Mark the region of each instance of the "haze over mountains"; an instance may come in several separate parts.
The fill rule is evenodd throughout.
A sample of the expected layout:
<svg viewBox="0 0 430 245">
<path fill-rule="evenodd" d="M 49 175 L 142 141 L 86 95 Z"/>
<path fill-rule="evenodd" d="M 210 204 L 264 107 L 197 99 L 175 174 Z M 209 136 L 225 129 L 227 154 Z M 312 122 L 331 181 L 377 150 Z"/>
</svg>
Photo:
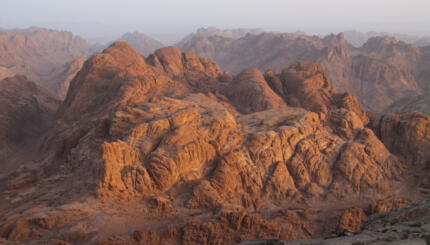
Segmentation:
<svg viewBox="0 0 430 245">
<path fill-rule="evenodd" d="M 369 38 L 360 48 L 353 47 L 345 36 L 351 36 L 351 31 L 345 34 L 331 35 L 321 38 L 299 32 L 292 34 L 268 33 L 261 29 L 240 29 L 222 30 L 213 27 L 200 29 L 186 37 L 176 45 L 184 51 L 191 51 L 197 54 L 217 61 L 223 69 L 235 73 L 247 68 L 255 67 L 264 71 L 268 69 L 279 70 L 299 60 L 314 62 L 321 65 L 328 73 L 332 80 L 336 89 L 354 93 L 365 108 L 379 113 L 398 100 L 418 96 L 428 91 L 428 68 L 430 52 L 426 47 L 416 47 L 386 36 Z M 80 68 L 87 56 L 106 47 L 98 45 L 92 47 L 83 39 L 66 32 L 60 32 L 38 28 L 33 28 L 28 30 L 2 31 L 3 41 L 2 64 L 0 70 L 0 79 L 17 74 L 23 74 L 63 98 L 66 94 L 68 83 Z M 145 56 L 164 46 L 162 43 L 142 33 L 135 32 L 125 34 L 117 40 L 125 41 Z M 18 44 L 13 41 L 18 38 L 29 40 Z M 37 38 L 47 33 L 51 34 L 42 41 Z M 46 48 L 50 45 L 58 49 Z"/>
<path fill-rule="evenodd" d="M 384 242 L 402 240 L 424 242 L 428 235 L 430 180 L 430 119 L 427 95 L 430 91 L 430 48 L 412 45 L 388 36 L 371 38 L 358 48 L 349 43 L 343 33 L 321 37 L 297 33 L 277 33 L 254 29 L 223 30 L 208 28 L 189 35 L 174 47 L 167 47 L 141 32 L 127 33 L 106 47 L 89 45 L 85 40 L 70 33 L 44 29 L 2 31 L 0 48 L 1 74 L 0 89 L 0 242 L 14 244 L 236 244 L 258 238 L 275 238 L 287 241 L 318 238 L 331 231 L 334 241 L 357 242 Z"/>
<path fill-rule="evenodd" d="M 162 48 L 164 45 L 160 42 L 142 33 L 136 32 L 132 32 L 134 33 L 127 33 L 122 36 L 117 40 L 120 41 L 124 41 L 131 45 L 132 47 L 140 53 L 145 56 L 147 56 L 152 53 L 158 49 Z"/>
<path fill-rule="evenodd" d="M 60 99 L 64 99 L 68 89 L 69 84 L 71 80 L 81 68 L 84 62 L 88 57 L 101 49 L 105 49 L 105 45 L 91 45 L 84 39 L 69 32 L 52 30 L 35 27 L 23 30 L 0 30 L 0 79 L 17 75 L 25 75 L 29 79 L 37 83 L 57 95 Z M 145 56 L 162 47 L 163 44 L 143 34 L 135 32 L 136 33 L 126 33 L 118 39 L 123 40 L 128 42 Z"/>
<path fill-rule="evenodd" d="M 220 36 L 233 39 L 238 39 L 244 37 L 247 33 L 257 35 L 265 32 L 264 30 L 260 28 L 250 29 L 241 28 L 235 29 L 226 29 L 222 30 L 215 27 L 209 27 L 207 28 L 200 28 L 194 33 L 192 33 L 188 35 L 179 42 L 178 42 L 177 46 L 181 46 L 181 44 L 186 42 L 190 40 L 195 36 L 197 36 L 201 35 L 206 37 L 215 36 Z"/>
<path fill-rule="evenodd" d="M 402 108 L 403 101 L 408 104 L 407 108 L 413 108 L 427 113 L 426 95 L 429 91 L 428 81 L 430 77 L 428 70 L 430 57 L 430 49 L 426 47 L 417 47 L 387 36 L 371 37 L 361 47 L 357 48 L 350 44 L 346 37 L 360 33 L 351 31 L 344 34 L 330 35 L 325 37 L 309 36 L 302 32 L 292 34 L 268 33 L 261 29 L 240 29 L 223 30 L 211 27 L 199 29 L 185 38 L 176 45 L 184 51 L 190 51 L 218 62 L 222 68 L 234 74 L 246 68 L 255 67 L 264 71 L 270 69 L 278 70 L 300 60 L 313 62 L 319 64 L 328 72 L 336 89 L 351 92 L 357 96 L 360 102 L 367 110 L 378 112 Z M 66 96 L 69 82 L 82 66 L 85 58 L 107 46 L 101 45 L 91 46 L 83 39 L 70 33 L 40 28 L 32 28 L 25 30 L 1 31 L 3 49 L 1 53 L 0 78 L 21 74 L 50 90 L 62 100 Z M 123 34 L 118 40 L 126 41 L 143 55 L 147 56 L 163 46 L 162 43 L 142 33 L 135 32 Z M 411 36 L 403 35 L 403 39 L 416 40 Z M 368 33 L 364 36 L 380 35 L 376 33 Z M 417 103 L 405 102 L 409 100 Z"/>
<path fill-rule="evenodd" d="M 345 31 L 345 37 L 349 43 L 356 47 L 360 47 L 366 43 L 368 39 L 372 37 L 385 36 L 390 36 L 396 38 L 396 39 L 413 45 L 418 47 L 422 47 L 429 46 L 430 44 L 430 36 L 426 36 L 422 37 L 411 35 L 397 33 L 379 32 L 375 32 L 373 31 L 364 33 L 351 30 L 353 31 Z"/>
<path fill-rule="evenodd" d="M 430 52 L 428 48 L 419 48 L 387 36 L 370 38 L 362 47 L 356 48 L 349 44 L 345 38 L 344 34 L 330 35 L 323 38 L 301 34 L 288 34 L 265 33 L 258 35 L 248 35 L 239 39 L 233 39 L 217 35 L 211 36 L 196 35 L 187 41 L 180 43 L 179 48 L 185 51 L 190 51 L 218 62 L 222 68 L 235 74 L 244 68 L 255 67 L 262 70 L 273 69 L 278 70 L 299 60 L 314 62 L 321 65 L 327 72 L 331 78 L 336 89 L 354 93 L 365 108 L 377 112 L 382 111 L 392 103 L 407 96 L 414 96 L 419 95 L 428 90 L 429 79 L 428 68 Z"/>
<path fill-rule="evenodd" d="M 35 81 L 44 87 L 56 93 L 61 91 L 61 82 L 67 80 L 69 70 L 67 66 L 72 66 L 76 59 L 90 55 L 92 53 L 90 45 L 83 39 L 68 32 L 57 31 L 40 28 L 32 28 L 23 30 L 0 31 L 0 79 L 18 74 L 27 76 L 31 80 Z M 75 69 L 70 68 L 77 71 L 81 68 Z"/>
</svg>

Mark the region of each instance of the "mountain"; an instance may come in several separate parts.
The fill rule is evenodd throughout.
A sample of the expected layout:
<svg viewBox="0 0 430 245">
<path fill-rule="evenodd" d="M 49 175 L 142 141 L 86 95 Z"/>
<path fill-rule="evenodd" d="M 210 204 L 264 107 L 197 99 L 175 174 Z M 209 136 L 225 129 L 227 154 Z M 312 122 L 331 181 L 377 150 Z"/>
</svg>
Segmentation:
<svg viewBox="0 0 430 245">
<path fill-rule="evenodd" d="M 233 244 L 261 237 L 273 237 L 286 240 L 317 238 L 325 231 L 334 229 L 339 219 L 351 208 L 363 207 L 391 196 L 418 198 L 428 192 L 428 161 L 430 157 L 430 116 L 418 112 L 379 114 L 365 113 L 353 94 L 337 92 L 327 73 L 319 66 L 308 62 L 297 62 L 278 71 L 273 70 L 263 73 L 257 69 L 247 69 L 234 76 L 224 71 L 213 61 L 173 47 L 162 48 L 145 58 L 125 42 L 116 42 L 102 52 L 88 59 L 71 82 L 67 95 L 56 113 L 53 125 L 44 136 L 35 138 L 41 145 L 40 157 L 28 168 L 19 168 L 0 181 L 0 236 L 6 242 L 35 242 L 49 244 Z M 384 205 L 393 207 L 401 205 L 394 199 Z"/>
<path fill-rule="evenodd" d="M 127 32 L 129 33 L 126 33 L 117 40 L 119 41 L 123 41 L 128 43 L 136 50 L 140 53 L 145 56 L 147 56 L 152 53 L 156 50 L 162 48 L 164 45 L 160 42 L 142 33 L 136 32 L 132 32 L 134 33 Z"/>
<path fill-rule="evenodd" d="M 192 33 L 188 35 L 179 42 L 178 45 L 182 45 L 181 44 L 189 41 L 190 40 L 195 36 L 201 35 L 202 36 L 207 37 L 214 36 L 218 36 L 233 39 L 238 39 L 244 37 L 247 33 L 251 34 L 258 35 L 266 31 L 260 28 L 248 29 L 250 28 L 225 29 L 221 29 L 214 27 L 209 27 L 207 28 L 200 28 L 194 33 Z"/>
<path fill-rule="evenodd" d="M 67 63 L 62 66 L 57 67 L 52 70 L 51 75 L 45 78 L 46 84 L 56 96 L 62 100 L 64 99 L 66 95 L 71 81 L 74 77 L 80 70 L 87 58 L 83 57 L 79 57 L 71 62 Z"/>
<path fill-rule="evenodd" d="M 370 38 L 374 37 L 378 37 L 389 36 L 396 38 L 398 40 L 420 47 L 429 46 L 430 44 L 430 37 L 428 36 L 421 37 L 417 36 L 397 33 L 379 32 L 370 32 L 364 33 L 353 30 L 349 30 L 351 31 L 346 31 L 344 32 L 346 40 L 354 46 L 356 47 L 360 47 L 367 42 Z"/>
<path fill-rule="evenodd" d="M 309 61 L 321 65 L 332 80 L 335 88 L 340 91 L 347 91 L 356 95 L 363 106 L 368 110 L 376 112 L 381 112 L 392 103 L 405 97 L 420 95 L 429 89 L 430 79 L 428 72 L 430 65 L 430 52 L 428 48 L 419 48 L 390 37 L 377 37 L 371 38 L 360 48 L 356 48 L 349 44 L 342 33 L 338 35 L 330 35 L 323 38 L 301 34 L 286 34 L 265 33 L 258 35 L 249 34 L 239 39 L 233 39 L 220 36 L 210 36 L 196 35 L 187 42 L 179 44 L 180 50 L 193 52 L 201 56 L 212 59 L 219 63 L 222 69 L 236 74 L 245 69 L 253 67 L 263 70 L 274 69 L 278 71 L 298 61 Z"/>
<path fill-rule="evenodd" d="M 38 143 L 36 139 L 41 137 L 52 125 L 56 111 L 59 105 L 59 101 L 49 92 L 41 88 L 23 76 L 14 76 L 0 81 L 0 160 L 1 169 L 0 172 L 0 178 L 19 167 L 16 163 L 34 160 L 38 147 Z"/>
<path fill-rule="evenodd" d="M 200 34 L 206 36 L 212 36 L 216 35 L 220 36 L 234 39 L 238 39 L 245 36 L 248 33 L 256 35 L 260 34 L 264 32 L 264 30 L 260 28 L 253 28 L 255 29 L 247 28 L 227 29 L 222 30 L 215 27 L 210 27 L 206 28 L 199 28 L 196 33 L 196 34 Z"/>
<path fill-rule="evenodd" d="M 68 32 L 51 30 L 40 28 L 31 28 L 23 30 L 10 30 L 8 31 L 0 30 L 0 79 L 18 74 L 19 75 L 24 75 L 39 85 L 48 89 L 55 93 L 69 75 L 65 74 L 66 66 L 78 58 L 89 56 L 92 52 L 90 45 L 83 39 Z M 80 70 L 73 67 L 68 70 Z"/>
</svg>

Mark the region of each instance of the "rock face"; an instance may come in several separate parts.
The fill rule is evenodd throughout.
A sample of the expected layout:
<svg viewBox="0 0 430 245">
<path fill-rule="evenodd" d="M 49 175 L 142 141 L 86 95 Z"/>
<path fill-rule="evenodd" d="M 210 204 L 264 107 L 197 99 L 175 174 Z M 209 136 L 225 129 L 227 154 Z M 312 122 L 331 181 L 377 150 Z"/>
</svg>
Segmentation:
<svg viewBox="0 0 430 245">
<path fill-rule="evenodd" d="M 430 119 L 428 115 L 415 111 L 414 112 L 404 113 L 390 113 L 372 118 L 371 126 L 374 130 L 376 134 L 391 152 L 408 161 L 413 163 L 416 166 L 415 169 L 413 181 L 411 184 L 416 187 L 420 191 L 424 193 L 429 193 L 430 180 L 426 173 L 430 167 L 430 133 L 428 129 L 430 123 Z"/>
<path fill-rule="evenodd" d="M 63 100 L 67 94 L 69 86 L 71 81 L 74 77 L 81 69 L 86 59 L 85 57 L 80 57 L 69 63 L 68 63 L 61 67 L 55 68 L 51 76 L 48 80 L 48 87 L 56 94 L 59 99 Z"/>
<path fill-rule="evenodd" d="M 126 42 L 133 48 L 141 54 L 145 56 L 147 56 L 152 53 L 158 49 L 162 48 L 164 46 L 161 42 L 154 39 L 142 33 L 136 32 L 132 32 L 134 33 L 127 32 L 129 33 L 126 33 L 117 40 Z"/>
<path fill-rule="evenodd" d="M 248 69 L 239 74 L 224 90 L 222 94 L 226 95 L 239 111 L 246 114 L 271 109 L 275 109 L 285 107 L 287 106 L 284 100 L 275 93 L 266 82 L 262 73 L 256 69 Z"/>
<path fill-rule="evenodd" d="M 364 230 L 355 234 L 346 234 L 330 236 L 314 240 L 306 241 L 300 240 L 292 242 L 285 242 L 278 239 L 262 239 L 240 243 L 242 245 L 323 245 L 327 244 L 340 245 L 369 244 L 370 245 L 389 245 L 393 244 L 406 245 L 425 245 L 429 243 L 430 227 L 430 200 L 427 196 L 427 198 L 416 201 L 404 206 L 389 213 L 377 214 L 370 216 L 368 220 L 364 224 Z"/>
<path fill-rule="evenodd" d="M 332 80 L 334 87 L 341 92 L 347 91 L 356 95 L 365 109 L 377 112 L 381 112 L 392 103 L 405 97 L 421 95 L 424 91 L 429 91 L 430 77 L 428 73 L 430 65 L 430 51 L 427 47 L 419 48 L 387 36 L 370 38 L 361 48 L 355 48 L 346 41 L 343 33 L 336 35 L 330 35 L 323 38 L 301 34 L 289 34 L 264 33 L 256 35 L 249 34 L 239 39 L 235 39 L 216 35 L 195 35 L 187 40 L 178 44 L 180 50 L 193 52 L 198 55 L 212 59 L 219 63 L 222 69 L 236 74 L 245 69 L 255 67 L 264 71 L 271 69 L 279 71 L 298 61 L 309 61 L 320 65 L 327 73 Z"/>
<path fill-rule="evenodd" d="M 430 92 L 427 92 L 423 94 L 418 96 L 410 96 L 395 102 L 386 109 L 386 112 L 393 111 L 407 112 L 415 110 L 419 111 L 426 114 L 430 115 Z"/>
<path fill-rule="evenodd" d="M 364 227 L 365 223 L 369 216 L 377 214 L 384 214 L 399 208 L 409 203 L 409 201 L 403 198 L 395 197 L 389 197 L 370 204 L 367 208 L 359 208 L 355 207 L 346 210 L 339 219 L 337 225 L 335 233 L 339 234 L 354 233 L 360 232 Z"/>
<path fill-rule="evenodd" d="M 55 113 L 59 105 L 59 101 L 49 92 L 41 88 L 23 76 L 14 76 L 0 81 L 0 160 L 1 169 L 0 172 L 0 178 L 11 171 L 19 167 L 15 159 L 21 155 L 26 155 L 25 158 L 30 159 L 34 156 L 33 152 L 38 149 L 37 139 L 50 128 L 54 118 Z"/>
<path fill-rule="evenodd" d="M 430 158 L 430 132 L 427 130 L 430 125 L 430 120 L 429 116 L 418 112 L 411 112 L 407 113 L 389 113 L 373 119 L 372 125 L 375 129 L 375 132 L 391 152 L 406 157 L 411 157 L 410 162 L 414 162 L 416 164 L 425 164 Z"/>
<path fill-rule="evenodd" d="M 24 75 L 39 85 L 48 89 L 55 93 L 58 92 L 60 97 L 64 96 L 65 92 L 61 84 L 67 83 L 68 78 L 72 76 L 72 71 L 77 72 L 81 67 L 74 62 L 76 59 L 90 55 L 92 51 L 90 45 L 83 39 L 68 32 L 51 30 L 39 28 L 30 28 L 32 29 L 6 31 L 0 30 L 0 79 L 16 75 Z"/>
<path fill-rule="evenodd" d="M 356 231 L 360 231 L 362 228 L 364 221 L 366 221 L 367 217 L 363 209 L 359 208 L 353 208 L 346 210 L 342 216 L 341 217 L 337 225 L 337 229 L 343 231 L 341 230 Z"/>
<path fill-rule="evenodd" d="M 416 166 L 413 162 L 414 156 L 425 158 L 420 148 L 397 152 L 397 142 L 384 144 L 384 134 L 366 127 L 369 121 L 372 128 L 378 121 L 367 116 L 353 95 L 338 93 L 320 66 L 300 61 L 278 73 L 272 70 L 263 75 L 258 69 L 248 69 L 236 76 L 223 72 L 215 62 L 172 47 L 160 49 L 146 59 L 124 42 L 116 42 L 101 53 L 90 58 L 71 82 L 67 96 L 60 106 L 54 127 L 43 139 L 43 155 L 38 162 L 39 171 L 20 169 L 8 177 L 0 199 L 0 236 L 7 240 L 24 242 L 35 240 L 50 242 L 59 240 L 74 244 L 234 244 L 260 237 L 274 237 L 288 240 L 313 238 L 332 228 L 346 209 L 359 205 L 366 205 L 392 194 L 403 195 L 416 191 L 415 186 L 406 185 Z M 427 117 L 422 113 L 420 117 L 399 115 L 411 131 L 417 130 L 414 144 L 427 139 L 414 126 L 417 122 L 428 131 Z M 394 117 L 387 125 L 397 124 L 398 120 Z M 408 136 L 400 132 L 395 136 L 404 139 Z"/>
</svg>

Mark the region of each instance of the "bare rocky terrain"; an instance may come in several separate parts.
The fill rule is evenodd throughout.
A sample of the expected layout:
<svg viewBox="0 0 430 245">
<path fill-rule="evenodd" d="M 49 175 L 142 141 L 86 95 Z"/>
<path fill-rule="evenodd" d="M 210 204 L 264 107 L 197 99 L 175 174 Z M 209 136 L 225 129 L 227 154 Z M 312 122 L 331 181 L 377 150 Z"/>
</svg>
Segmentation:
<svg viewBox="0 0 430 245">
<path fill-rule="evenodd" d="M 418 96 L 410 96 L 402 99 L 395 102 L 387 108 L 386 107 L 386 111 L 404 111 L 402 112 L 416 110 L 430 115 L 430 91 L 425 93 Z"/>
<path fill-rule="evenodd" d="M 357 96 L 361 105 L 367 110 L 375 112 L 382 112 L 393 103 L 405 98 L 415 97 L 429 91 L 430 77 L 428 72 L 430 65 L 430 53 L 428 47 L 417 47 L 387 36 L 370 38 L 359 49 L 348 43 L 343 33 L 336 35 L 330 35 L 323 38 L 301 34 L 262 33 L 258 35 L 248 34 L 239 39 L 235 39 L 217 35 L 208 36 L 202 35 L 195 35 L 187 41 L 179 43 L 178 46 L 181 50 L 193 52 L 201 56 L 212 59 L 219 63 L 222 69 L 237 74 L 245 69 L 254 67 L 264 71 L 271 69 L 279 71 L 298 61 L 309 61 L 320 65 L 327 73 L 331 79 L 335 88 L 341 92 L 348 91 Z"/>
<path fill-rule="evenodd" d="M 430 241 L 430 199 L 426 198 L 411 203 L 393 211 L 389 212 L 384 212 L 375 214 L 365 219 L 359 230 L 344 230 L 337 233 L 329 234 L 325 237 L 309 241 L 299 240 L 292 242 L 287 242 L 277 239 L 261 239 L 239 243 L 242 245 L 353 245 L 357 244 L 374 245 L 427 245 Z"/>
<path fill-rule="evenodd" d="M 429 195 L 430 133 L 430 116 L 419 112 L 395 112 L 380 114 L 366 112 L 353 94 L 339 92 L 322 66 L 307 62 L 297 62 L 263 72 L 255 68 L 242 70 L 236 75 L 225 72 L 213 61 L 173 47 L 162 48 L 145 58 L 125 42 L 116 42 L 102 52 L 86 60 L 77 75 L 72 79 L 65 100 L 60 103 L 44 92 L 34 100 L 33 93 L 18 94 L 25 90 L 19 82 L 23 77 L 8 78 L 0 86 L 0 91 L 11 85 L 20 88 L 4 97 L 2 104 L 15 104 L 14 95 L 29 101 L 0 112 L 1 116 L 9 121 L 2 131 L 22 130 L 22 138 L 30 137 L 36 150 L 31 162 L 27 162 L 26 155 L 2 158 L 1 166 L 12 165 L 11 172 L 0 177 L 0 236 L 4 243 L 53 244 L 235 244 L 263 237 L 290 241 L 300 239 L 315 239 L 327 233 L 347 229 L 358 229 L 375 214 L 393 210 L 412 200 Z M 19 125 L 24 120 L 14 117 L 19 109 L 22 104 L 35 119 L 48 125 L 33 133 L 34 123 Z M 239 40 L 266 38 L 267 34 L 257 36 L 248 35 Z M 329 37 L 323 42 L 337 42 L 340 37 Z M 10 144 L 7 137 L 2 137 L 0 144 Z M 40 108 L 45 108 L 46 114 L 40 113 Z M 38 89 L 35 83 L 25 82 Z"/>
</svg>

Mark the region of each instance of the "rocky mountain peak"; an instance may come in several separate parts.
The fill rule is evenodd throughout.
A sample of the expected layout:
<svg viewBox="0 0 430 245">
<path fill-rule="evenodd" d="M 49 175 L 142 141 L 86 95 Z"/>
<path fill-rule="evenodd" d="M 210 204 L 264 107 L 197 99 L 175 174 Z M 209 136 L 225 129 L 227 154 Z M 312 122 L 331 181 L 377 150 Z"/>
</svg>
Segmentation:
<svg viewBox="0 0 430 245">
<path fill-rule="evenodd" d="M 81 71 L 70 83 L 69 91 L 64 102 L 59 109 L 59 115 L 71 113 L 67 116 L 69 119 L 76 118 L 77 115 L 83 115 L 95 106 L 114 101 L 113 98 L 120 92 L 119 89 L 127 80 L 132 79 L 141 71 L 148 67 L 144 57 L 125 42 L 114 42 L 101 53 L 94 56 L 85 62 Z"/>
</svg>

